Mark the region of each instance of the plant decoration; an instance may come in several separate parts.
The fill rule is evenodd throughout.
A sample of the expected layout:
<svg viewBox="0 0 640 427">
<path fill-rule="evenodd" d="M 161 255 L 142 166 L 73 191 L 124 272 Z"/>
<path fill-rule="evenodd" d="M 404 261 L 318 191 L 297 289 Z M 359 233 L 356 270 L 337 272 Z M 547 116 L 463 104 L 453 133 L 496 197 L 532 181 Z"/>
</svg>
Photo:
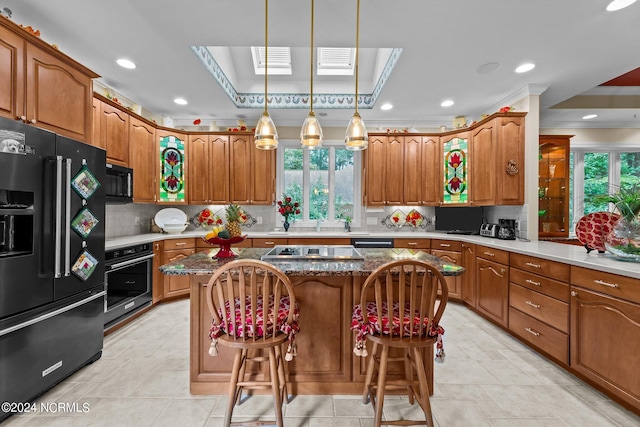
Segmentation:
<svg viewBox="0 0 640 427">
<path fill-rule="evenodd" d="M 285 194 L 283 194 L 282 200 L 277 201 L 278 208 L 278 212 L 284 217 L 285 222 L 288 222 L 289 218 L 296 215 L 300 214 L 300 206 L 299 202 L 294 202 L 291 197 L 290 197 Z"/>
<path fill-rule="evenodd" d="M 625 188 L 619 188 L 617 192 L 594 197 L 594 201 L 602 203 L 612 203 L 621 216 L 610 233 L 605 236 L 604 245 L 607 250 L 615 257 L 622 260 L 629 261 L 640 262 L 640 184 L 636 183 L 629 187 Z"/>
<path fill-rule="evenodd" d="M 506 113 L 511 112 L 515 110 L 516 109 L 510 106 L 505 106 L 499 109 L 500 114 L 501 113 Z"/>
<path fill-rule="evenodd" d="M 640 216 L 640 184 L 635 184 L 628 188 L 621 188 L 616 192 L 604 195 L 599 195 L 594 197 L 593 201 L 597 203 L 610 203 L 614 204 L 615 208 L 624 219 L 628 221 L 640 221 L 639 214 Z"/>
</svg>

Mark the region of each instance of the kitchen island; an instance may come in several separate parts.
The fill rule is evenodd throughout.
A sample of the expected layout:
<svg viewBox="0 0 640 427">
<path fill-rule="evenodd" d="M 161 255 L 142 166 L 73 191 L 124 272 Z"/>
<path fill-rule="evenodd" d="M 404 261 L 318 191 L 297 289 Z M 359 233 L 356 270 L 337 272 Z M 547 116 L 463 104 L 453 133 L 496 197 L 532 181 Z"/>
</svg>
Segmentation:
<svg viewBox="0 0 640 427">
<path fill-rule="evenodd" d="M 297 337 L 298 356 L 288 363 L 290 375 L 291 391 L 295 394 L 359 394 L 363 390 L 366 367 L 363 358 L 355 356 L 352 351 L 354 342 L 350 327 L 352 307 L 359 298 L 362 283 L 371 272 L 384 263 L 397 259 L 410 258 L 423 260 L 437 267 L 446 276 L 463 274 L 464 268 L 449 264 L 440 259 L 425 252 L 407 249 L 359 249 L 364 260 L 300 260 L 270 261 L 291 278 L 300 307 L 300 320 L 301 332 Z M 160 271 L 169 275 L 190 275 L 191 286 L 190 301 L 190 389 L 192 394 L 226 394 L 234 354 L 228 348 L 220 347 L 218 356 L 213 357 L 208 354 L 210 343 L 208 335 L 211 319 L 204 296 L 206 283 L 216 269 L 232 259 L 216 260 L 211 257 L 219 250 L 215 248 L 162 266 Z M 258 248 L 233 248 L 239 259 L 259 259 L 270 249 Z M 248 370 L 258 378 L 263 378 L 267 373 L 249 365 Z M 433 348 L 425 356 L 433 360 Z"/>
</svg>

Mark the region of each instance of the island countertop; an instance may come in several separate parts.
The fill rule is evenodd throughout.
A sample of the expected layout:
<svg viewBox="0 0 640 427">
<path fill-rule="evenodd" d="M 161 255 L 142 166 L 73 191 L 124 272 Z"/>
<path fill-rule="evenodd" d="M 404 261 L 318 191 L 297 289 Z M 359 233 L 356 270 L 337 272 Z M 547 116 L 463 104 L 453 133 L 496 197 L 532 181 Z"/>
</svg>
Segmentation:
<svg viewBox="0 0 640 427">
<path fill-rule="evenodd" d="M 463 267 L 445 262 L 440 258 L 419 250 L 403 249 L 382 249 L 361 248 L 357 250 L 364 256 L 364 260 L 351 260 L 347 259 L 337 260 L 270 260 L 269 263 L 274 265 L 286 274 L 293 276 L 367 276 L 379 266 L 391 261 L 399 259 L 415 259 L 424 261 L 437 268 L 445 276 L 454 276 L 462 274 L 465 270 Z M 239 255 L 234 258 L 217 259 L 212 256 L 219 250 L 215 248 L 208 251 L 200 252 L 190 256 L 161 266 L 160 271 L 167 275 L 211 275 L 219 267 L 231 261 L 241 259 L 259 259 L 271 249 L 267 248 L 233 248 L 233 251 Z"/>
</svg>

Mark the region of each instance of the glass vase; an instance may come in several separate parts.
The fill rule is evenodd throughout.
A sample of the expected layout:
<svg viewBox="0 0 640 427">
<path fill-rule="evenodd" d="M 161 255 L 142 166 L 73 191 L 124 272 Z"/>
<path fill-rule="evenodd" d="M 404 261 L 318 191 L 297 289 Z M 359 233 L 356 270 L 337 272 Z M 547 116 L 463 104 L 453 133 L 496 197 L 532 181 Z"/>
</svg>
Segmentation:
<svg viewBox="0 0 640 427">
<path fill-rule="evenodd" d="M 290 227 L 290 223 L 285 219 L 285 220 L 283 224 L 284 230 L 287 231 L 288 231 L 289 227 Z"/>
<path fill-rule="evenodd" d="M 624 218 L 620 218 L 613 228 L 612 232 L 607 235 L 604 242 L 605 248 L 616 258 L 620 260 L 636 262 L 640 262 L 640 219 L 636 218 L 631 220 Z"/>
</svg>

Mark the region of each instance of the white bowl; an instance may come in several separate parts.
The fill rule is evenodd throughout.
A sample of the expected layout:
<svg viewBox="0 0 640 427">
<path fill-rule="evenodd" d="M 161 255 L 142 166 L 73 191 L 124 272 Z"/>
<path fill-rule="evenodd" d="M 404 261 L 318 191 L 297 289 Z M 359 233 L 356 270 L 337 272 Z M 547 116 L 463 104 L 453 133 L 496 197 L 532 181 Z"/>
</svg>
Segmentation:
<svg viewBox="0 0 640 427">
<path fill-rule="evenodd" d="M 184 223 L 180 223 L 182 224 L 165 224 L 162 228 L 164 232 L 171 234 L 175 234 L 182 233 L 188 226 L 188 224 Z"/>
</svg>

